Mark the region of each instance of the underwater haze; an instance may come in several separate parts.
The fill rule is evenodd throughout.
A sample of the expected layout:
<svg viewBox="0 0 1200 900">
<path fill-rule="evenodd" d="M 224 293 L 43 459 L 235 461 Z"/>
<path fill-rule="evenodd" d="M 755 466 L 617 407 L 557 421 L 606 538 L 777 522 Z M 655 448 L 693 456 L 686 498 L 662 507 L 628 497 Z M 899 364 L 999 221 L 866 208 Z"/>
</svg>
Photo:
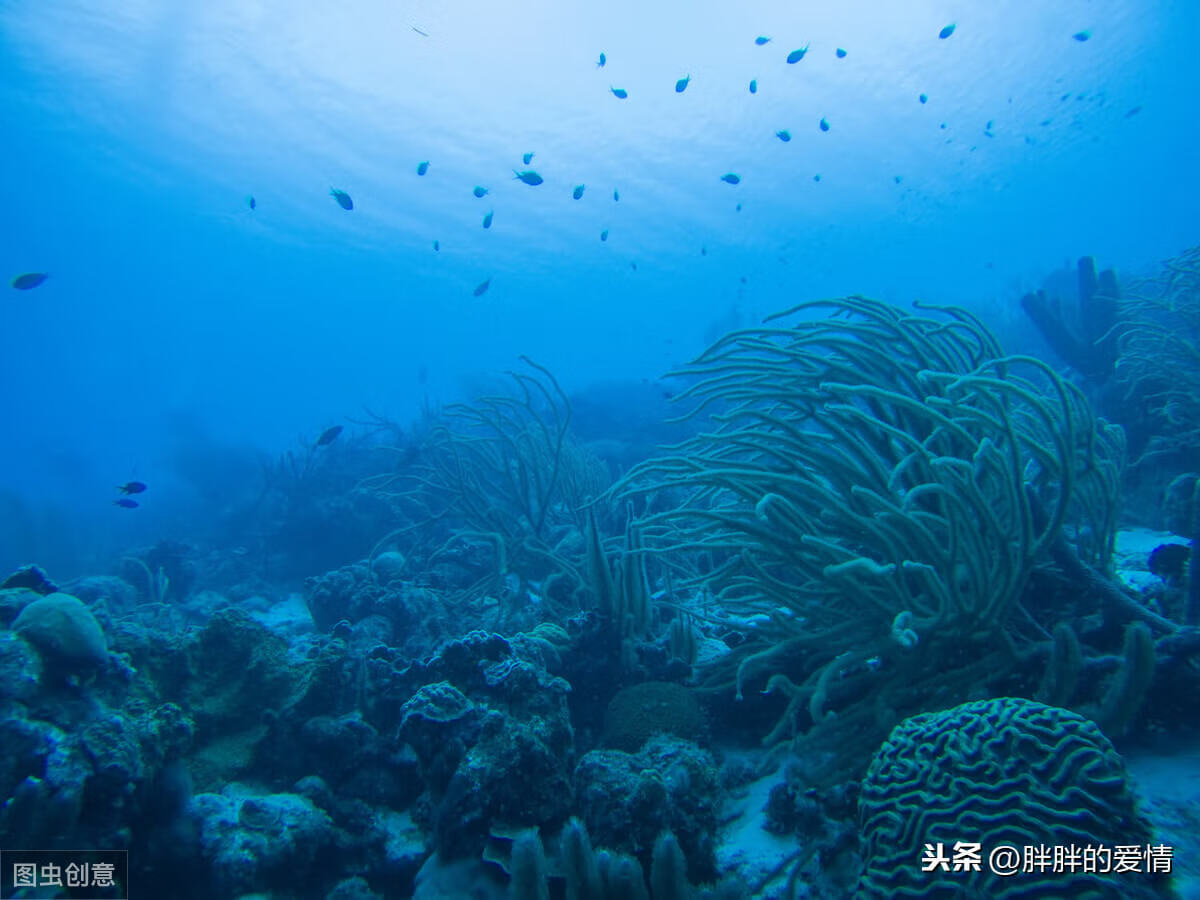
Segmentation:
<svg viewBox="0 0 1200 900">
<path fill-rule="evenodd" d="M 0 897 L 85 896 L 19 880 L 92 867 L 88 897 L 170 900 L 605 900 L 781 900 L 934 896 L 1200 898 L 1200 437 L 1200 4 L 1195 0 L 691 0 L 497 3 L 492 0 L 0 0 L 0 154 L 6 186 L 0 248 Z"/>
<path fill-rule="evenodd" d="M 404 418 L 423 397 L 455 398 L 465 374 L 505 370 L 523 353 L 552 369 L 571 390 L 601 379 L 657 377 L 721 331 L 807 298 L 858 292 L 905 304 L 916 297 L 968 305 L 1001 329 L 1013 321 L 1016 295 L 1083 252 L 1123 269 L 1141 268 L 1188 245 L 1200 176 L 1190 163 L 1200 127 L 1182 92 L 1200 76 L 1198 15 L 1187 2 L 1064 2 L 1060 3 L 614 4 L 214 3 L 6 2 L 0 10 L 0 102 L 7 131 L 4 269 L 52 273 L 37 292 L 5 298 L 4 417 L 11 435 L 0 451 L 3 492 L 35 518 L 55 508 L 85 546 L 105 528 L 121 539 L 172 526 L 167 510 L 147 506 L 138 522 L 96 506 L 114 480 L 153 475 L 160 490 L 173 489 L 172 456 L 182 438 L 275 451 L 366 405 Z M 546 183 L 532 188 L 512 178 L 527 151 Z M 328 196 L 331 185 L 354 198 L 348 213 Z M 811 47 L 797 65 L 783 60 L 792 47 Z"/>
</svg>

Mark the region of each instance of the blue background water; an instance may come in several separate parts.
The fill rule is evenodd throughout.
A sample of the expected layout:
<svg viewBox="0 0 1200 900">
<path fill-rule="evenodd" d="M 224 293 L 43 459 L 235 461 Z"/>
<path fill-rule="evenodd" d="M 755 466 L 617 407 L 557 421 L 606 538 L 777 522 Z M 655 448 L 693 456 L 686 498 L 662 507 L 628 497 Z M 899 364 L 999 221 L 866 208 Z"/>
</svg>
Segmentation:
<svg viewBox="0 0 1200 900">
<path fill-rule="evenodd" d="M 509 368 L 521 352 L 550 367 L 570 390 L 607 378 L 654 378 L 723 329 L 812 296 L 861 292 L 903 304 L 917 297 L 972 306 L 1017 349 L 1037 349 L 1016 308 L 1019 293 L 1085 252 L 1128 272 L 1195 243 L 1198 129 L 1191 93 L 1200 80 L 1200 11 L 1189 1 L 718 3 L 494 3 L 80 2 L 0 2 L 0 113 L 6 186 L 0 272 L 50 271 L 45 285 L 28 293 L 3 288 L 0 369 L 0 564 L 37 561 L 64 566 L 150 536 L 187 532 L 190 513 L 254 479 L 253 450 L 273 455 L 368 406 L 404 420 L 428 397 L 453 400 L 479 375 Z M 153 487 L 134 514 L 111 506 L 112 485 L 135 476 Z M 526 151 L 546 183 L 534 189 L 511 179 Z M 331 185 L 350 192 L 357 207 L 347 214 L 328 196 Z M 786 53 L 807 43 L 808 57 L 789 67 Z M 718 180 L 730 170 L 744 177 L 736 188 Z M 936 37 L 948 21 L 959 25 L 948 41 Z M 490 276 L 491 290 L 477 299 L 471 290 Z"/>
</svg>

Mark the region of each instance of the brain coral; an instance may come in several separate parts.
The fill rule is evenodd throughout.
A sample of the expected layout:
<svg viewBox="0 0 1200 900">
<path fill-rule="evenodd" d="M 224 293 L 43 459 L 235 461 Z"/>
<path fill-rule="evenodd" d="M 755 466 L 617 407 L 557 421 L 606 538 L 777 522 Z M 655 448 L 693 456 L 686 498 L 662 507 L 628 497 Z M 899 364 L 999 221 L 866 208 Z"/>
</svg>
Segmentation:
<svg viewBox="0 0 1200 900">
<path fill-rule="evenodd" d="M 1069 711 L 1018 698 L 1003 698 L 964 704 L 944 711 L 915 716 L 897 725 L 875 757 L 862 784 L 859 805 L 861 844 L 864 866 L 856 897 L 1040 897 L 1149 898 L 1173 896 L 1166 876 L 1148 876 L 1145 849 L 1152 842 L 1148 824 L 1138 815 L 1123 761 L 1095 723 Z M 1139 846 L 1142 852 L 1141 871 L 1102 875 L 1092 871 L 1031 871 L 1000 877 L 988 871 L 989 850 L 1008 843 L 1024 854 L 1024 847 L 1096 847 Z M 954 845 L 957 841 L 981 843 L 981 872 L 953 871 Z M 926 845 L 941 842 L 951 870 L 922 871 Z"/>
<path fill-rule="evenodd" d="M 53 593 L 36 600 L 24 608 L 12 624 L 12 629 L 40 651 L 47 663 L 62 667 L 68 673 L 84 672 L 103 665 L 107 658 L 107 647 L 100 625 L 87 607 L 75 597 L 64 593 Z"/>
</svg>

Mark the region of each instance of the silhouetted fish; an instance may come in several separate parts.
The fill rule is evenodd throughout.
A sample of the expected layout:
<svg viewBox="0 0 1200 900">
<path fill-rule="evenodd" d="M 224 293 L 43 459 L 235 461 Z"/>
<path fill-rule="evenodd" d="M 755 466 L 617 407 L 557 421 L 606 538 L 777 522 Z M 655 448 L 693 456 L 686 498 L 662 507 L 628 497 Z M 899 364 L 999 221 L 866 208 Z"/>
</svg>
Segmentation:
<svg viewBox="0 0 1200 900">
<path fill-rule="evenodd" d="M 784 129 L 776 132 L 776 136 L 783 142 L 789 142 L 791 139 L 791 135 L 788 130 Z"/>
<path fill-rule="evenodd" d="M 755 39 L 755 44 L 758 46 L 762 46 L 770 42 L 772 38 L 765 36 L 760 36 Z"/>
<path fill-rule="evenodd" d="M 794 64 L 802 60 L 808 51 L 809 45 L 803 47 L 795 50 L 788 54 L 786 61 L 789 64 Z"/>
<path fill-rule="evenodd" d="M 607 61 L 605 52 L 600 52 L 598 60 L 596 67 L 600 68 L 605 66 Z"/>
<path fill-rule="evenodd" d="M 485 229 L 490 229 L 493 219 L 494 211 L 489 211 L 483 218 L 482 223 L 482 227 Z"/>
<path fill-rule="evenodd" d="M 1083 42 L 1087 41 L 1091 36 L 1090 30 L 1083 30 L 1073 34 L 1073 37 L 1076 41 Z"/>
<path fill-rule="evenodd" d="M 756 95 L 758 87 L 756 79 L 752 79 L 749 83 L 749 92 Z"/>
<path fill-rule="evenodd" d="M 584 193 L 585 189 L 585 185 L 581 184 L 574 187 L 572 194 L 573 199 L 577 200 L 581 199 Z"/>
<path fill-rule="evenodd" d="M 543 179 L 535 170 L 527 170 L 518 172 L 514 169 L 516 180 L 520 180 L 527 185 L 535 186 L 543 184 Z"/>
<path fill-rule="evenodd" d="M 841 59 L 846 57 L 847 51 L 842 48 L 837 48 L 835 52 L 837 58 Z"/>
<path fill-rule="evenodd" d="M 130 481 L 116 487 L 118 491 L 126 495 L 142 493 L 147 489 L 147 485 L 139 481 Z"/>
<path fill-rule="evenodd" d="M 927 94 L 921 93 L 918 99 L 921 104 L 926 104 L 928 99 Z"/>
<path fill-rule="evenodd" d="M 675 86 L 675 93 L 682 93 L 687 87 L 690 82 L 690 74 L 687 76 L 676 81 Z"/>
<path fill-rule="evenodd" d="M 956 25 L 954 22 L 943 27 L 938 34 L 939 39 L 946 39 L 952 35 L 956 29 Z"/>
<path fill-rule="evenodd" d="M 247 199 L 248 206 L 252 210 L 256 209 L 256 201 L 255 197 L 251 195 Z"/>
<path fill-rule="evenodd" d="M 726 173 L 720 177 L 720 180 L 731 185 L 735 185 L 740 184 L 741 178 L 737 173 Z"/>
<path fill-rule="evenodd" d="M 628 97 L 628 93 L 625 89 L 621 88 L 617 88 L 610 86 L 610 90 L 613 95 L 619 99 L 625 99 Z"/>
<path fill-rule="evenodd" d="M 473 291 L 473 297 L 479 297 L 488 291 L 490 284 L 490 277 L 478 285 L 477 285 Z"/>
<path fill-rule="evenodd" d="M 429 161 L 420 161 L 416 169 L 416 173 L 420 176 L 424 176 L 427 172 L 429 167 Z"/>
<path fill-rule="evenodd" d="M 435 252 L 440 251 L 440 242 L 436 238 L 433 242 L 433 248 Z"/>
<path fill-rule="evenodd" d="M 337 439 L 343 430 L 343 426 L 339 425 L 335 425 L 330 427 L 323 431 L 316 441 L 314 446 L 327 446 Z"/>
<path fill-rule="evenodd" d="M 830 126 L 827 120 L 823 117 L 819 122 L 819 126 L 820 130 L 826 132 L 830 130 Z"/>
<path fill-rule="evenodd" d="M 525 152 L 522 157 L 524 165 L 530 165 L 531 161 L 534 156 L 534 152 Z"/>
<path fill-rule="evenodd" d="M 614 202 L 619 202 L 620 197 L 617 189 L 614 189 L 613 194 L 613 198 Z"/>
<path fill-rule="evenodd" d="M 24 273 L 13 278 L 11 282 L 12 287 L 19 290 L 29 290 L 38 286 L 44 282 L 48 277 L 48 273 Z"/>
<path fill-rule="evenodd" d="M 478 185 L 473 188 L 473 195 L 477 198 L 482 198 L 489 193 L 488 189 Z"/>
<path fill-rule="evenodd" d="M 600 239 L 602 242 L 606 242 L 608 238 L 609 234 L 609 229 L 604 229 L 600 234 Z"/>
<path fill-rule="evenodd" d="M 354 208 L 353 202 L 349 194 L 343 191 L 331 187 L 330 194 L 343 209 L 348 211 Z"/>
<path fill-rule="evenodd" d="M 113 504 L 122 508 L 131 509 L 137 508 L 139 505 L 136 501 L 127 497 L 123 497 L 113 501 Z"/>
</svg>

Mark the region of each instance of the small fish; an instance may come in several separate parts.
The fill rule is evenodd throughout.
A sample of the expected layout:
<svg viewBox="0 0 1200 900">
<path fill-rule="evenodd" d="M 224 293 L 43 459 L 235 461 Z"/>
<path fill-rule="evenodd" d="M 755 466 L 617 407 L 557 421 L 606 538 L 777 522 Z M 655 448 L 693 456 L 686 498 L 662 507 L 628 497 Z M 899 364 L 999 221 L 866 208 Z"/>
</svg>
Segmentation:
<svg viewBox="0 0 1200 900">
<path fill-rule="evenodd" d="M 482 282 L 473 289 L 473 297 L 479 297 L 486 293 L 490 286 L 490 277 Z"/>
<path fill-rule="evenodd" d="M 10 283 L 12 288 L 19 290 L 29 290 L 40 285 L 49 277 L 48 273 L 35 273 L 24 273 L 14 277 Z"/>
<path fill-rule="evenodd" d="M 1090 30 L 1083 30 L 1071 35 L 1077 42 L 1086 42 L 1091 36 Z"/>
<path fill-rule="evenodd" d="M 756 79 L 752 79 L 749 83 L 749 92 L 756 95 L 758 87 Z"/>
<path fill-rule="evenodd" d="M 602 242 L 606 242 L 608 238 L 609 234 L 609 229 L 603 229 L 600 234 L 600 239 Z"/>
<path fill-rule="evenodd" d="M 343 431 L 343 426 L 339 425 L 335 425 L 328 428 L 322 432 L 315 442 L 314 446 L 318 447 L 322 446 L 326 446 L 334 442 Z"/>
<path fill-rule="evenodd" d="M 607 61 L 606 54 L 602 51 L 599 55 L 598 61 L 596 65 L 597 68 L 601 68 L 605 66 Z"/>
<path fill-rule="evenodd" d="M 482 223 L 482 227 L 485 229 L 490 229 L 493 219 L 494 211 L 489 211 L 483 218 Z"/>
<path fill-rule="evenodd" d="M 731 185 L 736 185 L 740 183 L 741 177 L 735 173 L 726 173 L 720 177 L 720 180 Z"/>
<path fill-rule="evenodd" d="M 440 252 L 440 241 L 436 239 L 433 242 L 433 248 L 435 252 Z"/>
<path fill-rule="evenodd" d="M 614 202 L 619 202 L 620 197 L 618 189 L 614 189 L 613 194 L 613 198 Z"/>
<path fill-rule="evenodd" d="M 837 48 L 835 52 L 837 58 L 841 59 L 846 57 L 847 53 L 845 49 L 841 48 Z"/>
<path fill-rule="evenodd" d="M 533 186 L 541 185 L 544 180 L 535 170 L 527 170 L 519 172 L 514 170 L 516 179 L 528 185 Z"/>
<path fill-rule="evenodd" d="M 130 481 L 115 488 L 124 495 L 138 494 L 143 492 L 147 489 L 147 485 L 139 481 Z"/>
<path fill-rule="evenodd" d="M 813 179 L 814 182 L 820 182 L 821 180 L 821 176 L 818 172 L 818 174 L 814 174 Z"/>
<path fill-rule="evenodd" d="M 534 156 L 534 152 L 525 152 L 522 157 L 524 165 L 529 165 Z"/>
<path fill-rule="evenodd" d="M 619 99 L 625 99 L 628 97 L 628 93 L 625 89 L 621 88 L 617 88 L 610 86 L 610 90 L 613 95 Z"/>
<path fill-rule="evenodd" d="M 429 37 L 428 33 L 420 29 L 415 26 L 410 26 L 413 31 L 420 35 L 424 37 Z"/>
<path fill-rule="evenodd" d="M 772 38 L 765 36 L 760 36 L 755 39 L 755 44 L 758 46 L 763 46 L 770 42 Z"/>
<path fill-rule="evenodd" d="M 1132 108 L 1127 112 L 1125 113 L 1124 118 L 1128 119 L 1138 114 L 1142 109 L 1140 105 Z"/>
<path fill-rule="evenodd" d="M 349 194 L 343 191 L 331 187 L 330 194 L 343 209 L 348 211 L 354 208 L 353 202 Z"/>
<path fill-rule="evenodd" d="M 802 60 L 808 51 L 809 45 L 806 45 L 799 49 L 795 50 L 788 54 L 786 61 L 789 64 L 794 64 Z"/>
<path fill-rule="evenodd" d="M 740 202 L 736 204 L 735 211 L 738 212 L 742 211 L 742 203 Z"/>
<path fill-rule="evenodd" d="M 956 28 L 956 24 L 954 22 L 943 27 L 938 34 L 939 39 L 947 39 L 953 34 Z"/>
<path fill-rule="evenodd" d="M 247 199 L 247 204 L 251 210 L 256 210 L 256 201 L 255 197 L 251 195 Z"/>
<path fill-rule="evenodd" d="M 743 275 L 743 276 L 740 277 L 740 283 L 742 284 L 746 284 L 747 282 L 747 277 Z"/>
<path fill-rule="evenodd" d="M 821 131 L 826 132 L 830 131 L 830 126 L 826 118 L 822 117 L 819 123 L 819 127 Z"/>
<path fill-rule="evenodd" d="M 585 189 L 585 185 L 581 184 L 575 186 L 572 192 L 573 199 L 578 200 L 582 198 Z"/>
<path fill-rule="evenodd" d="M 921 93 L 918 98 L 921 104 L 926 104 L 928 100 L 928 95 L 924 93 Z"/>
<path fill-rule="evenodd" d="M 638 269 L 637 263 L 635 262 L 631 262 L 631 266 L 632 270 L 636 272 Z"/>
<path fill-rule="evenodd" d="M 420 161 L 416 169 L 416 173 L 420 176 L 424 176 L 427 172 L 430 164 L 429 161 Z"/>
<path fill-rule="evenodd" d="M 126 509 L 133 509 L 139 506 L 138 502 L 127 497 L 123 497 L 113 501 L 113 504 Z"/>
<path fill-rule="evenodd" d="M 707 248 L 704 246 L 702 246 L 701 251 L 701 255 L 703 256 L 707 256 Z"/>
<path fill-rule="evenodd" d="M 896 184 L 900 184 L 902 180 L 902 176 L 898 175 L 894 175 L 894 183 Z"/>
<path fill-rule="evenodd" d="M 791 139 L 791 135 L 788 130 L 784 129 L 776 132 L 776 136 L 783 142 L 789 142 Z"/>
<path fill-rule="evenodd" d="M 473 195 L 477 198 L 482 198 L 489 193 L 488 189 L 478 185 L 473 188 Z"/>
<path fill-rule="evenodd" d="M 678 79 L 675 84 L 675 93 L 682 93 L 687 87 L 690 82 L 690 73 L 688 76 Z"/>
</svg>

